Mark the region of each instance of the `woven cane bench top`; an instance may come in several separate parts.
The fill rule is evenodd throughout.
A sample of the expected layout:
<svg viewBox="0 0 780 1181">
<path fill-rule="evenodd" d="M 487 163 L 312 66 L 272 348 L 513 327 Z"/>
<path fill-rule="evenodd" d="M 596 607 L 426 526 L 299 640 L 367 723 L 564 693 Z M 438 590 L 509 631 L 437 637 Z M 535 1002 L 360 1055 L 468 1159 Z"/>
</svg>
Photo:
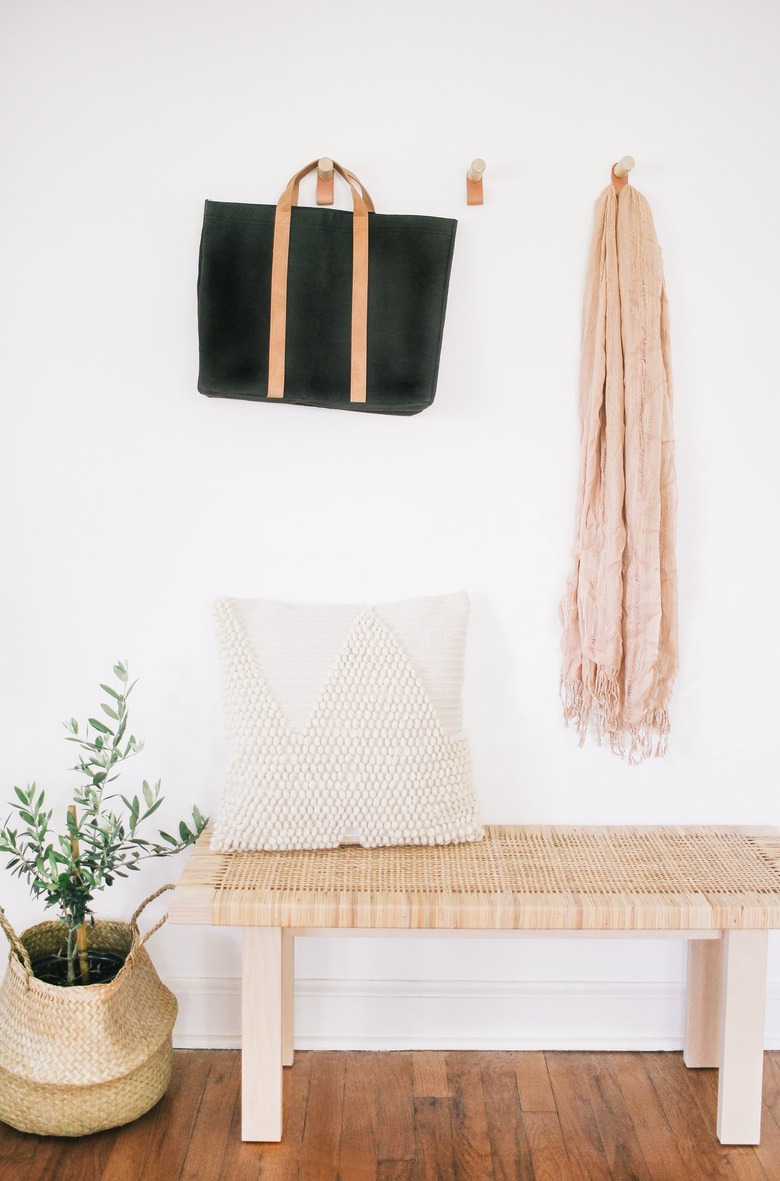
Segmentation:
<svg viewBox="0 0 780 1181">
<path fill-rule="evenodd" d="M 722 827 L 674 827 L 488 826 L 482 842 L 448 846 L 365 849 L 353 846 L 321 851 L 222 853 L 210 850 L 208 832 L 200 839 L 175 891 L 169 912 L 172 921 L 222 925 L 345 928 L 527 930 L 696 930 L 780 927 L 780 835 L 769 829 L 756 830 Z"/>
</svg>

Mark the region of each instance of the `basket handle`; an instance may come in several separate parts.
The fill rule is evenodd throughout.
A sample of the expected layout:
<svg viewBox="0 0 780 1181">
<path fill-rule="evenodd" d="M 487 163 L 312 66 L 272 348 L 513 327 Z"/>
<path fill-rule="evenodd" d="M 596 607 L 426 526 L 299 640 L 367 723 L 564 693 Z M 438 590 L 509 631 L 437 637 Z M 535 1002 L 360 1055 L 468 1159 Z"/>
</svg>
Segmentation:
<svg viewBox="0 0 780 1181">
<path fill-rule="evenodd" d="M 159 888 L 144 900 L 138 907 L 132 915 L 130 919 L 130 925 L 138 929 L 138 919 L 146 907 L 159 896 L 168 891 L 174 889 L 174 883 L 169 883 Z M 167 911 L 162 917 L 140 940 L 141 945 L 147 942 L 162 926 L 168 918 Z"/>
<path fill-rule="evenodd" d="M 21 962 L 26 975 L 29 981 L 33 979 L 34 975 L 30 958 L 28 951 L 15 932 L 6 917 L 4 911 L 0 906 L 0 926 L 5 934 L 13 950 Z"/>
<path fill-rule="evenodd" d="M 353 203 L 353 241 L 350 402 L 366 403 L 367 361 L 369 211 L 374 213 L 374 205 L 367 191 L 355 175 L 334 161 L 334 172 L 340 175 L 350 187 Z M 267 397 L 279 399 L 284 398 L 287 301 L 287 288 L 292 208 L 297 204 L 300 180 L 317 167 L 319 160 L 314 160 L 293 176 L 277 204 L 274 226 L 270 306 L 269 357 Z"/>
</svg>

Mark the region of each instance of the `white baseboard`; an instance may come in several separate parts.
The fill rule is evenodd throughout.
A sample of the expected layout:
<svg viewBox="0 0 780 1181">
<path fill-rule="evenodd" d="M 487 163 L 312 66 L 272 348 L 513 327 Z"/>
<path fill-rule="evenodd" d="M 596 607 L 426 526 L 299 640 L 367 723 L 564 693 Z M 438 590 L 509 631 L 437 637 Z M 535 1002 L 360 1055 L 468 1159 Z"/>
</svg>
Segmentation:
<svg viewBox="0 0 780 1181">
<path fill-rule="evenodd" d="M 445 981 L 306 978 L 295 981 L 295 1046 L 300 1049 L 448 1049 L 673 1050 L 682 1049 L 684 989 L 681 982 L 569 982 Z M 232 977 L 171 979 L 167 981 L 179 1000 L 179 1017 L 173 1034 L 177 1048 L 240 1048 L 240 979 Z M 780 1049 L 780 984 L 769 985 L 767 996 L 766 1049 Z"/>
</svg>

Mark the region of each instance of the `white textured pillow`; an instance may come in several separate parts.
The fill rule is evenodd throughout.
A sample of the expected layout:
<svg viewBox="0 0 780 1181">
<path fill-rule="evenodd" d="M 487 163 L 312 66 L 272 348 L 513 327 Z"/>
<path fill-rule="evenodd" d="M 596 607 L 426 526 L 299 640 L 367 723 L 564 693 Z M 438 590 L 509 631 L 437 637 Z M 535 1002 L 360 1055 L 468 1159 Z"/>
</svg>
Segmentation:
<svg viewBox="0 0 780 1181">
<path fill-rule="evenodd" d="M 228 725 L 236 747 L 221 798 L 210 846 L 222 850 L 330 848 L 354 842 L 367 847 L 412 844 L 445 844 L 482 838 L 472 784 L 468 748 L 461 726 L 461 694 L 468 613 L 468 596 L 457 594 L 367 607 L 294 605 L 275 602 L 227 599 L 217 605 L 217 623 L 225 673 Z"/>
</svg>

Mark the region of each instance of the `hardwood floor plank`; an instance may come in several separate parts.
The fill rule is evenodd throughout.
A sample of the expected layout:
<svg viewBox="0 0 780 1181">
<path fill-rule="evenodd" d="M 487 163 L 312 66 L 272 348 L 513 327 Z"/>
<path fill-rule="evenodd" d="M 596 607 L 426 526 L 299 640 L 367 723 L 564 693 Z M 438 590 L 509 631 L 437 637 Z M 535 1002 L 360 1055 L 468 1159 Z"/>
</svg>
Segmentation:
<svg viewBox="0 0 780 1181">
<path fill-rule="evenodd" d="M 342 1127 L 344 1094 L 347 1054 L 331 1051 L 322 1051 L 313 1055 L 304 1129 L 299 1174 L 300 1181 L 337 1181 L 339 1153 Z"/>
<path fill-rule="evenodd" d="M 410 1160 L 394 1161 L 387 1160 L 378 1162 L 376 1176 L 376 1181 L 413 1181 L 415 1162 Z"/>
<path fill-rule="evenodd" d="M 66 1138 L 41 1137 L 20 1132 L 0 1123 L 0 1181 L 17 1181 L 21 1178 L 41 1178 L 45 1176 L 56 1177 L 57 1165 L 72 1142 Z"/>
<path fill-rule="evenodd" d="M 66 1142 L 65 1151 L 59 1154 L 56 1164 L 51 1170 L 51 1176 L 58 1181 L 101 1181 L 105 1168 L 113 1150 L 120 1129 L 111 1129 L 89 1136 L 89 1151 L 81 1159 L 67 1147 L 73 1144 L 72 1140 Z M 25 1176 L 24 1172 L 19 1172 L 18 1178 Z"/>
<path fill-rule="evenodd" d="M 453 1141 L 453 1152 L 456 1181 L 470 1181 L 474 1178 L 492 1179 L 494 1175 L 491 1147 L 482 1083 L 479 1055 L 472 1052 L 447 1052 L 446 1057 L 446 1071 L 451 1098 L 450 1107 Z"/>
<path fill-rule="evenodd" d="M 759 1145 L 753 1146 L 752 1150 L 770 1181 L 776 1181 L 780 1176 L 780 1129 L 777 1124 L 770 1109 L 765 1106 L 762 1112 L 761 1141 Z"/>
<path fill-rule="evenodd" d="M 644 1157 L 624 1096 L 610 1068 L 613 1055 L 584 1052 L 577 1055 L 574 1078 L 575 1085 L 586 1087 L 598 1128 L 606 1157 L 612 1176 L 630 1181 L 654 1181 Z"/>
<path fill-rule="evenodd" d="M 238 1084 L 225 1099 L 225 1116 L 229 1118 L 229 1129 L 218 1176 L 220 1181 L 256 1181 L 264 1172 L 264 1161 L 265 1151 L 269 1146 L 254 1142 L 243 1142 L 241 1138 L 242 1124 L 240 1077 Z"/>
<path fill-rule="evenodd" d="M 679 1130 L 674 1130 L 666 1115 L 650 1078 L 642 1063 L 643 1054 L 635 1052 L 623 1052 L 611 1056 L 610 1069 L 621 1091 L 632 1121 L 643 1155 L 654 1181 L 666 1178 L 688 1178 L 687 1169 L 677 1146 Z"/>
<path fill-rule="evenodd" d="M 0 1125 L 0 1181 L 239 1181 L 518 1181 L 705 1181 L 780 1181 L 780 1054 L 766 1054 L 761 1145 L 721 1147 L 716 1138 L 717 1071 L 685 1069 L 679 1053 L 551 1053 L 547 1055 L 549 1090 L 561 1113 L 522 1111 L 518 1079 L 530 1077 L 521 1054 L 510 1052 L 453 1052 L 444 1056 L 447 1095 L 414 1095 L 414 1087 L 443 1090 L 440 1061 L 429 1056 L 416 1067 L 413 1053 L 297 1053 L 294 1066 L 284 1071 L 285 1130 L 282 1144 L 244 1144 L 240 1138 L 240 1055 L 233 1051 L 177 1051 L 170 1090 L 158 1106 L 133 1124 L 83 1139 L 34 1137 Z"/>
<path fill-rule="evenodd" d="M 219 1181 L 253 1181 L 257 1176 L 264 1181 L 290 1181 L 297 1178 L 302 1154 L 302 1142 L 306 1115 L 313 1053 L 297 1051 L 293 1065 L 283 1071 L 283 1140 L 278 1144 L 242 1143 L 241 1138 L 241 1106 L 239 1093 L 234 1109 L 233 1123 Z"/>
<path fill-rule="evenodd" d="M 761 1141 L 759 1145 L 753 1147 L 753 1152 L 761 1165 L 769 1181 L 773 1181 L 780 1176 L 780 1052 L 764 1054 L 764 1083 L 766 1088 L 762 1110 Z"/>
<path fill-rule="evenodd" d="M 429 1097 L 449 1097 L 446 1058 L 446 1053 L 442 1051 L 416 1051 L 413 1056 L 413 1072 L 414 1098 Z"/>
<path fill-rule="evenodd" d="M 696 1101 L 688 1076 L 696 1072 L 685 1067 L 680 1053 L 646 1052 L 641 1055 L 642 1066 L 649 1075 L 667 1118 L 678 1134 L 677 1144 L 689 1178 L 704 1178 L 708 1181 L 733 1181 L 733 1175 L 723 1148 L 717 1140 L 715 1126 L 707 1124 Z"/>
<path fill-rule="evenodd" d="M 415 1167 L 412 1175 L 415 1181 L 452 1181 L 455 1176 L 450 1100 L 443 1098 L 420 1098 L 413 1100 L 416 1153 Z M 477 1176 L 468 1181 L 482 1181 Z"/>
<path fill-rule="evenodd" d="M 13 1181 L 18 1177 L 30 1175 L 31 1166 L 38 1147 L 36 1138 L 18 1133 L 18 1139 L 9 1135 L 5 1135 L 5 1127 L 0 1134 L 0 1181 Z"/>
<path fill-rule="evenodd" d="M 780 1124 L 780 1055 L 775 1053 L 765 1053 L 764 1057 L 762 1102 L 772 1114 L 776 1123 Z"/>
<path fill-rule="evenodd" d="M 101 1181 L 105 1165 L 111 1154 L 116 1137 L 122 1129 L 111 1129 L 90 1135 L 88 1139 L 79 1138 L 39 1136 L 21 1132 L 0 1122 L 0 1181 L 17 1181 L 31 1177 L 48 1177 L 70 1181 Z M 73 1147 L 86 1145 L 90 1147 L 81 1160 Z"/>
<path fill-rule="evenodd" d="M 522 1112 L 555 1112 L 556 1107 L 544 1052 L 526 1052 L 515 1052 L 517 1085 Z"/>
<path fill-rule="evenodd" d="M 704 1069 L 687 1071 L 688 1083 L 699 1107 L 706 1126 L 714 1126 L 717 1111 L 718 1073 L 716 1069 Z M 772 1181 L 772 1174 L 768 1176 L 753 1146 L 722 1146 L 720 1151 L 725 1157 L 734 1176 L 740 1181 Z M 765 1103 L 762 1112 L 762 1124 L 761 1137 L 764 1144 L 771 1140 L 773 1132 L 773 1117 Z M 780 1136 L 776 1147 L 780 1149 Z"/>
<path fill-rule="evenodd" d="M 529 1113 L 522 1114 L 522 1120 L 528 1142 L 532 1160 L 534 1181 L 570 1181 L 572 1175 L 569 1158 L 557 1113 L 542 1112 L 536 1113 Z"/>
<path fill-rule="evenodd" d="M 598 1125 L 591 1105 L 589 1080 L 585 1080 L 577 1064 L 578 1052 L 553 1052 L 545 1055 L 553 1094 L 570 1164 L 572 1181 L 612 1181 L 612 1176 L 606 1156 Z"/>
<path fill-rule="evenodd" d="M 103 1170 L 102 1181 L 137 1181 L 140 1176 L 146 1181 L 169 1181 L 180 1176 L 210 1069 L 210 1051 L 176 1051 L 171 1082 L 166 1094 L 157 1106 L 139 1120 L 119 1130 L 111 1153 Z"/>
<path fill-rule="evenodd" d="M 240 1087 L 240 1057 L 233 1052 L 227 1051 L 212 1052 L 208 1078 L 202 1095 L 197 1121 L 193 1129 L 179 1181 L 218 1181 L 228 1140 L 236 1097 Z"/>
<path fill-rule="evenodd" d="M 381 1055 L 378 1066 L 377 1125 L 377 1154 L 379 1161 L 412 1161 L 416 1156 L 415 1142 L 413 1080 L 413 1062 L 415 1055 L 410 1052 L 388 1052 Z"/>
<path fill-rule="evenodd" d="M 763 1168 L 755 1152 L 752 1147 L 738 1148 L 730 1147 L 726 1155 L 731 1170 L 736 1181 L 772 1181 Z"/>
<path fill-rule="evenodd" d="M 518 1055 L 513 1052 L 482 1052 L 478 1056 L 480 1065 L 483 1091 L 495 1181 L 534 1181 L 533 1163 L 520 1104 L 515 1061 Z"/>
<path fill-rule="evenodd" d="M 685 1068 L 677 1085 L 685 1085 L 690 1092 L 698 1108 L 704 1127 L 708 1129 L 714 1129 L 717 1115 L 718 1070 L 714 1068 L 689 1069 Z M 670 1061 L 664 1064 L 664 1073 L 675 1064 Z"/>
<path fill-rule="evenodd" d="M 374 1052 L 351 1052 L 347 1055 L 344 1091 L 343 1116 L 339 1156 L 339 1181 L 364 1181 L 375 1173 L 377 1160 L 376 1141 L 378 1075 L 378 1054 Z"/>
</svg>

